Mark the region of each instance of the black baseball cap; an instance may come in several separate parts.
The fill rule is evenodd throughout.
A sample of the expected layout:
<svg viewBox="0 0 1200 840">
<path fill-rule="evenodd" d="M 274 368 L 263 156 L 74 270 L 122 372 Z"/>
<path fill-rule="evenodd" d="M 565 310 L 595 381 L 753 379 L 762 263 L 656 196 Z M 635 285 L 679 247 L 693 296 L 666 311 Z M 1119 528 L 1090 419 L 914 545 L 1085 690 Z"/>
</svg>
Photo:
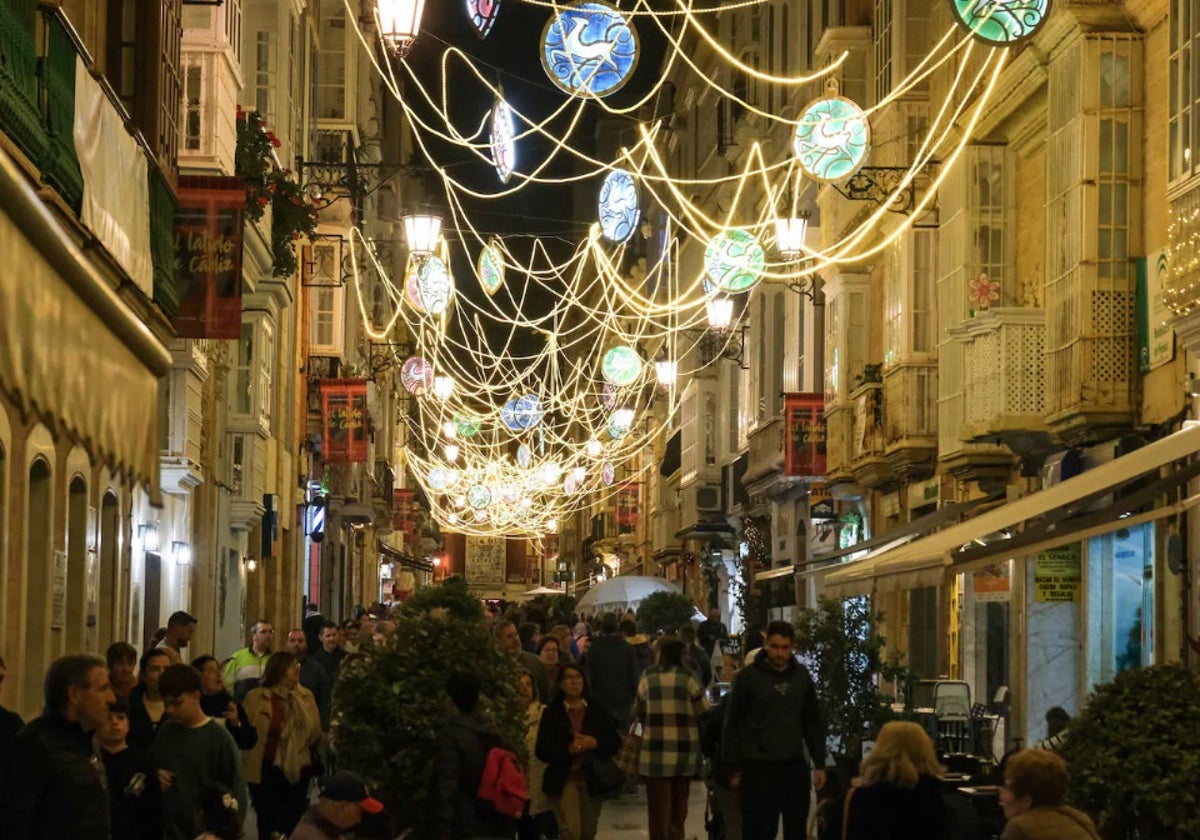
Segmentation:
<svg viewBox="0 0 1200 840">
<path fill-rule="evenodd" d="M 373 814 L 380 813 L 383 809 L 383 804 L 370 796 L 366 785 L 358 775 L 347 771 L 343 771 L 334 774 L 326 781 L 321 790 L 321 796 L 329 800 L 345 802 L 354 802 L 360 805 L 365 812 Z"/>
</svg>

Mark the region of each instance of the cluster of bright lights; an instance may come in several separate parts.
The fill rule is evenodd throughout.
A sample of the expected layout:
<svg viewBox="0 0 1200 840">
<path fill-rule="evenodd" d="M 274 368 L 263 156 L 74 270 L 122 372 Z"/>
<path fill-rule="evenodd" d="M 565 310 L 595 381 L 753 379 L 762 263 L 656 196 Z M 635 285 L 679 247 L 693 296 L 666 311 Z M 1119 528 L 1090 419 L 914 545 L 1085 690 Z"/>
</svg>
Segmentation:
<svg viewBox="0 0 1200 840">
<path fill-rule="evenodd" d="M 392 279 L 367 247 L 353 248 L 370 263 L 354 266 L 354 287 L 367 334 L 375 341 L 403 334 L 416 338 L 416 354 L 400 361 L 400 382 L 416 401 L 408 418 L 408 464 L 428 494 L 434 517 L 444 527 L 467 533 L 543 535 L 569 513 L 615 493 L 650 465 L 641 455 L 678 410 L 676 381 L 695 372 L 682 366 L 703 333 L 727 337 L 740 309 L 737 300 L 761 283 L 797 283 L 833 266 L 878 255 L 933 203 L 940 182 L 965 149 L 1000 77 L 1009 45 L 1030 35 L 1047 13 L 1047 0 L 951 1 L 957 23 L 885 98 L 866 109 L 841 94 L 834 79 L 846 55 L 811 73 L 779 77 L 743 63 L 705 26 L 712 14 L 760 4 L 755 0 L 700 7 L 686 0 L 665 11 L 638 0 L 621 9 L 600 0 L 523 0 L 552 9 L 537 46 L 547 78 L 564 94 L 562 103 L 540 121 L 518 111 L 489 79 L 495 74 L 455 47 L 443 49 L 439 95 L 404 62 L 380 62 L 362 29 L 359 36 L 446 189 L 444 215 L 416 214 L 404 220 L 410 258 L 403 278 Z M 668 129 L 662 124 L 642 125 L 635 141 L 611 160 L 597 159 L 571 142 L 589 103 L 615 114 L 632 115 L 660 94 L 662 82 L 686 74 L 791 139 L 787 155 L 770 161 L 759 143 L 748 145 L 737 172 L 710 178 L 682 178 L 667 165 Z M 845 181 L 869 161 L 872 116 L 937 74 L 946 91 L 893 194 L 904 194 L 935 159 L 941 164 L 925 182 L 908 217 L 885 227 L 886 201 L 819 246 L 808 242 L 808 219 L 799 208 L 814 184 Z M 465 200 L 507 197 L 532 184 L 569 186 L 583 181 L 596 184 L 596 220 L 569 258 L 555 260 L 539 241 L 530 255 L 516 256 L 504 239 L 481 232 L 465 208 Z M 669 45 L 663 67 L 650 91 L 618 106 L 606 98 L 626 84 L 638 61 L 637 19 L 650 21 Z M 789 91 L 818 81 L 826 91 L 791 118 L 759 108 L 721 79 L 745 77 Z M 432 141 L 455 143 L 497 170 L 496 186 L 488 191 L 462 182 L 429 152 Z M 668 219 L 657 261 L 629 272 L 625 252 L 652 205 Z M 450 119 L 448 93 L 473 86 L 491 95 L 492 110 L 466 129 Z M 465 8 L 480 37 L 486 37 L 501 11 L 500 0 L 466 0 Z M 392 313 L 380 324 L 368 313 L 363 276 L 368 272 L 383 284 Z M 466 249 L 477 276 L 454 278 L 442 224 L 456 232 L 454 247 Z M 545 173 L 561 154 L 576 158 L 572 177 L 558 179 Z M 680 275 L 681 248 L 704 252 L 694 276 Z M 542 160 L 523 159 L 524 138 L 551 140 Z M 553 312 L 532 314 L 527 299 L 556 299 Z M 483 304 L 455 291 L 465 282 L 481 284 Z M 716 190 L 728 197 L 718 218 L 707 209 Z M 734 73 L 717 73 L 697 61 L 725 63 Z M 415 98 L 435 115 L 428 120 L 411 104 Z M 419 0 L 386 0 L 387 8 Z"/>
</svg>

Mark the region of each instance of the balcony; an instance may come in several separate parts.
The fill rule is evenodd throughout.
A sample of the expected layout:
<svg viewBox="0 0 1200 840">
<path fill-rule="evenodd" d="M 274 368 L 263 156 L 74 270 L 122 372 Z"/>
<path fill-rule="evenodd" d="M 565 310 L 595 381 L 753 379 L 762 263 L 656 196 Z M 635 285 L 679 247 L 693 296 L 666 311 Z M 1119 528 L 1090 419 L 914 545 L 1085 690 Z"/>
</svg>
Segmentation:
<svg viewBox="0 0 1200 840">
<path fill-rule="evenodd" d="M 937 453 L 937 367 L 935 363 L 902 362 L 893 366 L 884 373 L 884 397 L 887 408 L 885 420 L 886 434 L 885 456 L 898 478 L 906 482 L 921 480 L 930 476 L 935 469 Z"/>
<path fill-rule="evenodd" d="M 854 405 L 848 402 L 839 402 L 828 405 L 825 412 L 827 435 L 827 463 L 826 479 L 829 486 L 854 482 L 851 470 L 851 461 L 854 450 Z"/>
<path fill-rule="evenodd" d="M 747 469 L 742 481 L 744 485 L 755 484 L 772 475 L 783 473 L 785 458 L 785 438 L 786 424 L 783 415 L 777 415 L 760 424 L 748 437 L 749 447 L 749 456 Z"/>
<path fill-rule="evenodd" d="M 38 106 L 38 61 L 35 39 L 36 18 L 38 3 L 33 0 L 12 0 L 0 4 L 0 126 L 12 142 L 33 165 L 43 160 L 48 143 Z"/>
<path fill-rule="evenodd" d="M 1045 312 L 1041 309 L 1005 307 L 985 310 L 964 324 L 954 334 L 964 344 L 965 390 L 965 411 L 963 437 L 968 440 L 1008 440 L 1030 435 L 1049 438 L 1045 419 L 1046 407 Z"/>
<path fill-rule="evenodd" d="M 851 469 L 857 482 L 865 488 L 876 488 L 893 482 L 895 477 L 886 457 L 884 387 L 881 382 L 865 382 L 849 394 L 853 407 L 853 431 L 851 455 Z"/>
</svg>

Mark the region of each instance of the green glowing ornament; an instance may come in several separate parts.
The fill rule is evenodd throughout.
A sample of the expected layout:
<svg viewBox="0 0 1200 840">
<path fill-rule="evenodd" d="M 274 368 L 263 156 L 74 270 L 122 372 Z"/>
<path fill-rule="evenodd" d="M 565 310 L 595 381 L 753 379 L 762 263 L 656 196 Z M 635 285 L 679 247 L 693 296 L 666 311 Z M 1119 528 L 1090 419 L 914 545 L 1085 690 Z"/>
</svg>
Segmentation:
<svg viewBox="0 0 1200 840">
<path fill-rule="evenodd" d="M 860 107 L 852 101 L 837 94 L 838 88 L 836 81 L 830 80 L 826 87 L 827 95 L 810 103 L 801 114 L 793 140 L 793 150 L 802 169 L 814 180 L 825 182 L 841 181 L 851 176 L 863 166 L 870 150 L 870 125 Z"/>
<path fill-rule="evenodd" d="M 1007 47 L 1030 38 L 1043 24 L 1048 16 L 1050 8 L 1050 0 L 950 0 L 950 8 L 956 23 L 977 39 L 991 46 Z"/>
<path fill-rule="evenodd" d="M 470 437 L 476 434 L 480 431 L 482 421 L 476 417 L 455 417 L 455 426 L 459 435 L 463 437 Z"/>
<path fill-rule="evenodd" d="M 641 359 L 635 350 L 625 345 L 617 345 L 608 350 L 603 357 L 601 365 L 603 376 L 609 383 L 619 386 L 629 385 L 636 381 L 641 371 L 642 363 Z"/>
<path fill-rule="evenodd" d="M 753 234 L 743 229 L 731 229 L 719 233 L 709 241 L 704 254 L 705 269 L 714 286 L 727 293 L 740 293 L 753 288 L 761 279 L 766 266 L 765 250 Z"/>
</svg>

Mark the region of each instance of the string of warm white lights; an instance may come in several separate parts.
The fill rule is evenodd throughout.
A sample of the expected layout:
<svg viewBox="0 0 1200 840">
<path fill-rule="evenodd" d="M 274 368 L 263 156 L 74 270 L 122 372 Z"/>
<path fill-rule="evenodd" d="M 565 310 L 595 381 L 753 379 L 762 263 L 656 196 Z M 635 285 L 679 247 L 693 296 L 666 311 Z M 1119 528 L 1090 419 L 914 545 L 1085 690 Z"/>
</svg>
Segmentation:
<svg viewBox="0 0 1200 840">
<path fill-rule="evenodd" d="M 965 0 L 953 0 L 954 11 L 975 37 L 955 37 L 959 27 L 948 30 L 888 95 L 866 109 L 840 96 L 835 84 L 792 119 L 762 108 L 726 80 L 736 76 L 791 92 L 835 76 L 847 55 L 816 71 L 792 76 L 762 71 L 733 54 L 706 26 L 706 18 L 760 4 L 760 0 L 700 8 L 684 0 L 663 11 L 637 0 L 624 10 L 598 3 L 527 0 L 552 11 L 543 46 L 549 82 L 569 96 L 539 120 L 515 108 L 469 53 L 448 45 L 439 57 L 440 93 L 432 89 L 406 61 L 379 62 L 371 38 L 347 15 L 400 108 L 415 142 L 441 177 L 452 244 L 444 237 L 412 251 L 403 277 L 392 278 L 356 231 L 351 251 L 356 301 L 367 335 L 377 341 L 404 334 L 415 340 L 414 356 L 402 362 L 401 382 L 413 396 L 406 456 L 442 527 L 470 534 L 540 536 L 571 512 L 616 496 L 653 462 L 641 456 L 677 418 L 681 396 L 673 381 L 706 364 L 697 349 L 707 326 L 732 316 L 733 298 L 761 282 L 796 283 L 821 271 L 872 257 L 888 247 L 933 203 L 937 189 L 965 148 L 996 86 L 1007 56 L 1003 36 L 1020 35 L 1029 20 L 997 20 L 994 4 L 973 19 Z M 664 153 L 665 123 L 639 124 L 635 141 L 611 160 L 600 160 L 572 142 L 589 104 L 626 118 L 656 99 L 666 78 L 677 78 L 681 71 L 761 123 L 773 141 L 747 144 L 736 171 L 708 176 L 673 174 Z M 862 166 L 870 149 L 870 118 L 920 85 L 949 75 L 948 88 L 893 190 L 892 199 L 913 190 L 911 214 L 886 227 L 887 200 L 817 247 L 802 241 L 782 243 L 777 207 L 797 207 L 809 184 L 845 180 Z M 597 220 L 569 256 L 556 258 L 541 239 L 518 251 L 504 236 L 488 235 L 475 224 L 467 202 L 505 198 L 533 185 L 567 187 L 602 178 Z M 667 46 L 663 67 L 648 90 L 618 108 L 603 97 L 623 85 L 637 58 L 633 18 L 650 21 Z M 499 185 L 490 190 L 465 182 L 436 161 L 434 142 L 449 143 L 496 167 Z M 448 97 L 471 86 L 497 104 L 476 123 L 461 128 L 450 118 Z M 646 206 L 654 206 L 666 224 L 652 259 L 634 260 L 632 247 Z M 455 253 L 472 261 L 485 296 L 457 294 L 449 266 Z M 368 282 L 381 286 L 391 311 L 377 324 L 366 304 Z M 551 142 L 542 159 L 521 161 L 517 151 L 534 136 Z M 589 15 L 603 18 L 615 41 L 584 40 Z M 704 249 L 703 268 L 681 273 L 682 253 L 695 246 Z M 715 217 L 695 194 L 716 191 L 723 195 L 721 216 Z M 574 174 L 558 178 L 547 174 L 561 155 L 574 159 Z M 791 136 L 792 154 L 779 158 L 773 150 L 781 133 Z M 731 72 L 710 72 L 712 60 Z M 656 351 L 664 368 L 649 364 Z"/>
</svg>

